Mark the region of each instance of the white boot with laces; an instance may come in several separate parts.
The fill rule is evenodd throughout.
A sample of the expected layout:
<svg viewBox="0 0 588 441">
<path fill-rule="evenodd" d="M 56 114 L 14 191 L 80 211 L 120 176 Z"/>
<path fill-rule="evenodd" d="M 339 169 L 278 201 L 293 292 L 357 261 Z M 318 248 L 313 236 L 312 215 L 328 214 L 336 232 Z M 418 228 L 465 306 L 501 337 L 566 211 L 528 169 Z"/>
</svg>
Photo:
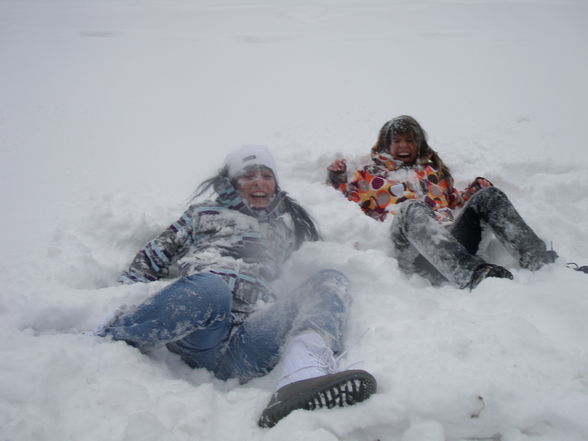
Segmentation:
<svg viewBox="0 0 588 441">
<path fill-rule="evenodd" d="M 317 408 L 353 405 L 368 398 L 376 391 L 377 384 L 375 378 L 367 372 L 362 370 L 348 370 L 337 372 L 337 363 L 330 348 L 325 344 L 324 340 L 318 333 L 310 332 L 293 337 L 287 344 L 282 358 L 283 362 L 283 371 L 278 383 L 277 388 L 257 423 L 262 427 L 271 427 L 292 411 L 298 409 L 312 410 Z"/>
</svg>

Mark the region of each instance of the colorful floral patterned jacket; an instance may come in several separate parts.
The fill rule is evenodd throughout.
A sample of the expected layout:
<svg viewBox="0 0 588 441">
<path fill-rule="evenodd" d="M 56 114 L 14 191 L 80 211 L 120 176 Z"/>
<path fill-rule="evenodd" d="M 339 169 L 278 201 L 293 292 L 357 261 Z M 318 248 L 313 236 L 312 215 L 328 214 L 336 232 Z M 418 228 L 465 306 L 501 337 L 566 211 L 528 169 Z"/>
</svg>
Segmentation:
<svg viewBox="0 0 588 441">
<path fill-rule="evenodd" d="M 454 218 L 452 210 L 461 207 L 469 197 L 469 193 L 465 191 L 459 192 L 453 186 L 453 179 L 441 176 L 430 162 L 410 166 L 406 166 L 400 161 L 394 160 L 389 154 L 382 153 L 371 155 L 374 163 L 356 171 L 351 181 L 347 182 L 345 176 L 337 176 L 334 172 L 329 172 L 329 179 L 332 185 L 345 194 L 348 199 L 359 204 L 363 211 L 368 215 L 378 220 L 384 220 L 387 214 L 396 214 L 395 205 L 411 199 L 417 199 L 422 200 L 434 210 L 437 220 L 444 224 L 450 224 Z"/>
</svg>

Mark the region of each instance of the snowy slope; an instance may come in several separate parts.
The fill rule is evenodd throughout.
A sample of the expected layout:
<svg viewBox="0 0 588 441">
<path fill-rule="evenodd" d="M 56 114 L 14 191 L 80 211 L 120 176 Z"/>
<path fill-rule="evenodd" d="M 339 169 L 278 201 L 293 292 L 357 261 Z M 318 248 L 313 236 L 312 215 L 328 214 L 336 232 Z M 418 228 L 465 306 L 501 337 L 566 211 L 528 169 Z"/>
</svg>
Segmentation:
<svg viewBox="0 0 588 441">
<path fill-rule="evenodd" d="M 2 215 L 0 221 L 0 439 L 14 441 L 192 440 L 435 441 L 447 440 L 576 441 L 588 439 L 588 303 L 587 276 L 564 267 L 569 260 L 588 265 L 588 155 L 585 148 L 588 59 L 586 55 L 588 5 L 584 1 L 332 0 L 237 1 L 137 0 L 3 0 L 0 4 L 0 174 Z M 320 224 L 325 242 L 304 245 L 287 266 L 281 287 L 286 290 L 320 267 L 344 270 L 353 283 L 354 305 L 347 338 L 349 351 L 344 363 L 359 362 L 379 380 L 379 393 L 357 407 L 315 412 L 295 412 L 271 430 L 260 430 L 255 423 L 273 389 L 275 373 L 240 386 L 234 381 L 220 382 L 203 370 L 191 370 L 166 350 L 147 356 L 122 343 L 105 342 L 83 335 L 119 305 L 138 303 L 169 282 L 120 286 L 113 282 L 139 248 L 181 214 L 195 185 L 215 172 L 227 151 L 246 143 L 267 143 L 279 160 L 281 186 L 306 206 Z M 402 276 L 388 252 L 388 223 L 376 223 L 323 183 L 326 165 L 339 155 L 360 165 L 385 120 L 400 114 L 413 114 L 429 132 L 431 143 L 451 167 L 459 188 L 481 174 L 504 190 L 537 233 L 560 253 L 560 262 L 534 274 L 522 269 L 492 240 L 483 248 L 487 258 L 510 267 L 516 280 L 485 280 L 472 294 L 446 286 L 434 289 L 421 279 Z"/>
</svg>

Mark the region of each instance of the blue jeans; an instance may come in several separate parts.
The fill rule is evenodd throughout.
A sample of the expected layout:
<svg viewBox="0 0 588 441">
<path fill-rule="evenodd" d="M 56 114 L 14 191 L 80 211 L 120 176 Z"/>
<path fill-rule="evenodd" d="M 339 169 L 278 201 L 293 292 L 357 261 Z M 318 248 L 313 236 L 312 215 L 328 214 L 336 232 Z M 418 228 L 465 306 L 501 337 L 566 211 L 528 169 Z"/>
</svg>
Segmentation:
<svg viewBox="0 0 588 441">
<path fill-rule="evenodd" d="M 200 273 L 184 277 L 171 284 L 134 310 L 118 318 L 103 331 L 102 335 L 109 335 L 116 340 L 122 340 L 144 351 L 165 345 L 169 350 L 178 354 L 192 367 L 202 367 L 212 371 L 219 379 L 239 378 L 241 382 L 269 373 L 279 360 L 280 350 L 288 338 L 306 331 L 314 331 L 320 334 L 335 353 L 342 351 L 342 333 L 351 299 L 348 290 L 349 281 L 342 273 L 332 270 L 324 270 L 317 273 L 294 291 L 272 303 L 263 305 L 241 322 L 237 322 L 231 313 L 232 293 L 222 278 L 210 273 Z"/>
</svg>

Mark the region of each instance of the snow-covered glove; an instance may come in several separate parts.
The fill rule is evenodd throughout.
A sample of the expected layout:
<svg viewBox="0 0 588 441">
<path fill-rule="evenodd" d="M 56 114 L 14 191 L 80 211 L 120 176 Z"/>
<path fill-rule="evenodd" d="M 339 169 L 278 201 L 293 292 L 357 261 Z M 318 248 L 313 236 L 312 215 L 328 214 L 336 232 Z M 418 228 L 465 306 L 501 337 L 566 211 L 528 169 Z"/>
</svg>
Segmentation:
<svg viewBox="0 0 588 441">
<path fill-rule="evenodd" d="M 327 167 L 328 174 L 327 176 L 330 184 L 337 188 L 342 184 L 347 183 L 347 168 L 345 159 L 337 159 Z"/>
<path fill-rule="evenodd" d="M 483 177 L 476 177 L 469 187 L 478 189 L 483 188 L 491 187 L 493 186 L 492 182 L 487 179 Z"/>
<path fill-rule="evenodd" d="M 483 188 L 493 187 L 494 186 L 491 181 L 483 177 L 476 177 L 472 183 L 467 187 L 465 191 L 466 199 L 468 199 L 479 190 Z"/>
</svg>

